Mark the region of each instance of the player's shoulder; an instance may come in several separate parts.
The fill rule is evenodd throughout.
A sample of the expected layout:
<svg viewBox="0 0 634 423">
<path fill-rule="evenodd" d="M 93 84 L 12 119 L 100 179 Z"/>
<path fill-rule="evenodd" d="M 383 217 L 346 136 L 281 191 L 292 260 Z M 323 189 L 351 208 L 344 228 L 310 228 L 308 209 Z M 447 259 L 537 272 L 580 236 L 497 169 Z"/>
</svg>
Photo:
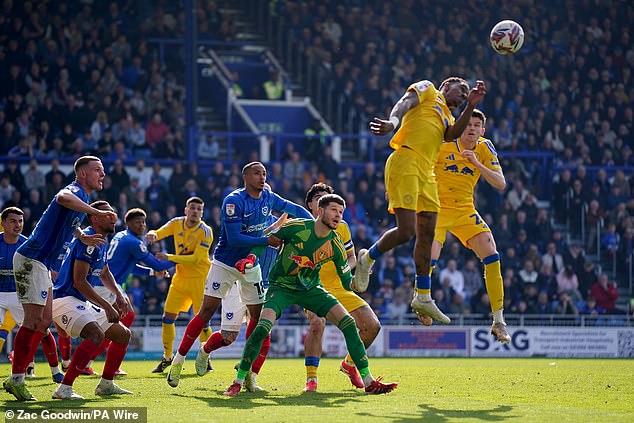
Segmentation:
<svg viewBox="0 0 634 423">
<path fill-rule="evenodd" d="M 225 202 L 230 201 L 243 201 L 245 197 L 246 193 L 246 189 L 242 188 L 239 188 L 234 190 L 227 195 L 223 201 Z"/>
<path fill-rule="evenodd" d="M 497 155 L 497 152 L 493 143 L 491 140 L 483 137 L 479 137 L 476 148 L 481 150 L 483 151 L 487 151 L 491 154 L 493 155 Z"/>
<path fill-rule="evenodd" d="M 201 221 L 197 229 L 203 231 L 203 232 L 205 235 L 205 237 L 210 237 L 212 234 L 212 230 L 210 226 L 208 225 L 203 221 Z"/>
<path fill-rule="evenodd" d="M 342 239 L 350 238 L 351 234 L 350 229 L 348 224 L 345 220 L 341 220 L 338 225 L 335 231 Z"/>
<path fill-rule="evenodd" d="M 186 216 L 178 216 L 169 220 L 165 226 L 170 225 L 182 224 L 182 223 L 186 218 Z"/>
<path fill-rule="evenodd" d="M 305 227 L 315 222 L 311 219 L 299 218 L 292 218 L 294 219 L 289 219 L 281 225 L 281 228 L 296 227 L 300 227 L 298 226 Z"/>
<path fill-rule="evenodd" d="M 22 234 L 20 234 L 17 241 L 18 245 L 20 245 L 27 241 L 28 239 L 29 238 Z"/>
<path fill-rule="evenodd" d="M 451 141 L 443 141 L 441 144 L 439 152 L 450 153 L 459 153 L 460 151 L 459 145 L 458 143 L 458 139 L 455 139 Z M 439 156 L 440 158 L 440 153 Z"/>
<path fill-rule="evenodd" d="M 420 93 L 427 91 L 431 89 L 431 90 L 435 91 L 436 89 L 432 81 L 426 80 L 422 80 L 413 83 L 409 86 L 408 90 L 412 90 L 416 91 Z"/>
</svg>

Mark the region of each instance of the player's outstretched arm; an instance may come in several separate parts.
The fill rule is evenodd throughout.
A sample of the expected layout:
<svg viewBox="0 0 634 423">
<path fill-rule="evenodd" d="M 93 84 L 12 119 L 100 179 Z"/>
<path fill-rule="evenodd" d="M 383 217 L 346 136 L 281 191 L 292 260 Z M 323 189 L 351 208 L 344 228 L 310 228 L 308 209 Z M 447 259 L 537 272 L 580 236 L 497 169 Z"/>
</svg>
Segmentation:
<svg viewBox="0 0 634 423">
<path fill-rule="evenodd" d="M 382 136 L 390 133 L 396 129 L 404 116 L 409 110 L 419 104 L 419 98 L 415 91 L 409 89 L 398 102 L 392 108 L 389 119 L 385 120 L 375 117 L 369 125 L 371 132 L 375 135 Z"/>
<path fill-rule="evenodd" d="M 110 218 L 116 222 L 117 216 L 114 212 L 107 210 L 102 210 L 92 207 L 67 189 L 63 189 L 55 196 L 55 201 L 62 206 L 72 210 L 88 214 L 94 216 L 105 216 Z"/>
<path fill-rule="evenodd" d="M 240 221 L 235 221 L 231 222 L 224 222 L 228 242 L 231 246 L 236 247 L 252 247 L 261 246 L 266 247 L 269 241 L 267 237 L 254 237 L 242 234 L 241 232 L 242 222 Z"/>
<path fill-rule="evenodd" d="M 475 109 L 476 105 L 480 103 L 486 94 L 486 84 L 482 81 L 478 80 L 475 87 L 470 92 L 467 99 L 467 105 L 459 117 L 452 126 L 449 126 L 445 132 L 445 141 L 451 141 L 461 136 L 468 124 L 471 118 L 473 110 Z"/>
</svg>

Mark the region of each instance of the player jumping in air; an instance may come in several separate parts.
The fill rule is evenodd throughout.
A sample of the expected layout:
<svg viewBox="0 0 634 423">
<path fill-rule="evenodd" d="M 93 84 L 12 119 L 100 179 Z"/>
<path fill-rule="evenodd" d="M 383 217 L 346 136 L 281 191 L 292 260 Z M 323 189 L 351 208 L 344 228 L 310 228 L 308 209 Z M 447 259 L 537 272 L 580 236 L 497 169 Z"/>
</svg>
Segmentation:
<svg viewBox="0 0 634 423">
<path fill-rule="evenodd" d="M 481 176 L 496 189 L 504 190 L 506 183 L 495 148 L 490 140 L 483 138 L 486 120 L 484 113 L 476 109 L 462 135 L 455 141 L 442 143 L 435 167 L 439 198 L 441 207 L 439 211 L 432 251 L 431 267 L 435 267 L 448 231 L 455 235 L 466 247 L 472 249 L 484 265 L 486 288 L 489 297 L 494 320 L 491 332 L 502 342 L 510 342 L 510 337 L 507 331 L 503 316 L 504 291 L 500 266 L 500 257 L 496 250 L 496 243 L 489 228 L 475 208 L 473 196 L 476 183 Z"/>
<path fill-rule="evenodd" d="M 396 227 L 386 232 L 367 250 L 360 250 L 356 272 L 361 290 L 367 287 L 373 263 L 386 252 L 411 240 L 415 235 L 414 258 L 416 269 L 416 292 L 411 304 L 413 310 L 420 315 L 425 315 L 444 323 L 449 323 L 450 319 L 440 311 L 431 298 L 430 264 L 431 250 L 438 211 L 440 207 L 437 184 L 433 171 L 433 167 L 443 140 L 452 141 L 462 134 L 468 123 L 475 107 L 484 97 L 486 90 L 484 82 L 478 80 L 476 86 L 469 93 L 469 85 L 463 78 L 451 77 L 442 82 L 438 90 L 427 80 L 413 83 L 391 111 L 389 120 L 375 119 L 369 126 L 374 135 L 385 135 L 395 130 L 402 120 L 402 125 L 389 142 L 394 151 L 387 160 L 385 170 L 385 181 L 389 211 L 396 215 Z M 450 111 L 463 104 L 466 99 L 469 103 L 456 121 Z"/>
<path fill-rule="evenodd" d="M 265 303 L 257 325 L 246 344 L 236 378 L 223 395 L 228 396 L 235 396 L 239 394 L 246 376 L 258 354 L 263 340 L 269 335 L 273 325 L 287 306 L 297 304 L 334 323 L 343 332 L 348 349 L 362 377 L 366 392 L 373 394 L 389 393 L 397 387 L 397 383 L 383 383 L 380 379 L 374 379 L 370 372 L 365 348 L 359 334 L 354 320 L 332 294 L 328 293 L 321 284 L 319 274 L 322 266 L 328 262 L 333 262 L 342 285 L 348 290 L 355 286 L 348 262 L 346 250 L 342 241 L 334 231 L 340 223 L 346 203 L 340 196 L 329 194 L 319 199 L 318 219 L 297 219 L 286 222 L 275 235 L 270 235 L 271 241 L 284 243 L 270 274 L 270 284 Z"/>
</svg>

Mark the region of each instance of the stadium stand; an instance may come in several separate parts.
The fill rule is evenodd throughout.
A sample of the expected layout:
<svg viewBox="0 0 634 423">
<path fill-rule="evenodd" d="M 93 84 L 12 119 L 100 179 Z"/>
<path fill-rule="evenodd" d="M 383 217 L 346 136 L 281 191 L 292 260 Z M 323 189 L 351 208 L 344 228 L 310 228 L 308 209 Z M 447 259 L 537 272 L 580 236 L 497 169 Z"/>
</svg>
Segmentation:
<svg viewBox="0 0 634 423">
<path fill-rule="evenodd" d="M 305 189 L 316 180 L 329 181 L 348 201 L 346 213 L 357 249 L 369 246 L 377 235 L 394 224 L 386 211 L 382 171 L 388 148 L 385 140 L 368 140 L 367 124 L 375 115 L 384 116 L 410 83 L 425 78 L 438 83 L 453 73 L 472 81 L 485 78 L 490 88 L 482 108 L 488 116 L 487 133 L 498 149 L 509 187 L 502 194 L 482 183 L 477 192 L 477 207 L 493 230 L 502 258 L 507 313 L 516 314 L 631 314 L 634 237 L 634 125 L 632 73 L 634 49 L 629 29 L 634 5 L 618 1 L 596 8 L 594 2 L 523 2 L 486 7 L 489 1 L 474 1 L 462 6 L 480 12 L 482 19 L 468 21 L 457 6 L 445 7 L 431 1 L 216 1 L 198 1 L 198 39 L 222 43 L 249 42 L 270 47 L 290 75 L 294 93 L 306 93 L 336 132 L 351 135 L 344 143 L 343 161 L 334 160 L 329 138 L 318 138 L 319 126 L 305 136 L 320 141 L 320 150 L 306 157 L 293 144 L 277 146 L 281 157 L 268 163 L 270 185 L 283 196 L 301 203 Z M 199 194 L 207 203 L 205 219 L 218 236 L 221 198 L 241 183 L 240 164 L 257 156 L 236 154 L 233 162 L 224 161 L 222 137 L 205 137 L 206 146 L 195 151 L 202 165 L 184 162 L 189 146 L 184 117 L 185 82 L 180 48 L 165 48 L 167 41 L 183 38 L 184 12 L 179 2 L 63 2 L 3 1 L 0 16 L 0 208 L 14 205 L 25 209 L 25 234 L 29 233 L 51 197 L 69 178 L 68 163 L 81 154 L 96 153 L 110 168 L 100 196 L 115 205 L 121 217 L 132 206 L 148 211 L 148 228 L 155 228 L 174 216 L 186 197 Z M 479 263 L 450 236 L 433 277 L 433 289 L 440 307 L 451 313 L 478 316 L 490 312 Z M 410 247 L 404 246 L 385 256 L 373 272 L 370 292 L 364 294 L 383 321 L 402 322 L 408 314 L 414 279 Z M 498 56 L 486 44 L 491 24 L 507 16 L 522 16 L 527 40 L 523 49 L 513 58 Z M 169 280 L 131 281 L 129 291 L 138 313 L 161 314 Z M 469 293 L 459 294 L 441 277 L 453 261 L 451 271 L 469 282 Z M 269 79 L 268 68 L 256 66 L 267 74 L 236 76 L 235 81 Z M 614 285 L 618 299 L 606 293 Z M 257 90 L 249 89 L 244 96 L 257 96 Z"/>
</svg>

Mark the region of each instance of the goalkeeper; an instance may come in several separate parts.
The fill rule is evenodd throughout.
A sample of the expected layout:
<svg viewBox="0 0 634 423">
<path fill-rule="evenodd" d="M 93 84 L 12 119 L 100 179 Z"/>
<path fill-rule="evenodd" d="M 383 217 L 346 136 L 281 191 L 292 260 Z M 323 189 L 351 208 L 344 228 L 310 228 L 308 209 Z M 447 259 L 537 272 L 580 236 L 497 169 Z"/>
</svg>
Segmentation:
<svg viewBox="0 0 634 423">
<path fill-rule="evenodd" d="M 296 219 L 285 222 L 274 236 L 285 243 L 270 273 L 270 285 L 258 324 L 246 343 L 236 379 L 223 395 L 228 396 L 235 396 L 239 394 L 245 379 L 259 351 L 263 340 L 269 333 L 275 321 L 286 307 L 292 304 L 296 304 L 330 320 L 342 331 L 349 351 L 363 380 L 366 392 L 372 394 L 389 393 L 397 387 L 397 383 L 383 383 L 380 378 L 374 379 L 369 370 L 366 350 L 359 336 L 355 322 L 333 295 L 328 293 L 320 284 L 319 271 L 323 264 L 333 260 L 343 286 L 347 289 L 356 288 L 347 260 L 345 248 L 341 240 L 334 231 L 341 220 L 345 206 L 344 200 L 339 195 L 329 194 L 320 198 L 317 220 Z"/>
</svg>

